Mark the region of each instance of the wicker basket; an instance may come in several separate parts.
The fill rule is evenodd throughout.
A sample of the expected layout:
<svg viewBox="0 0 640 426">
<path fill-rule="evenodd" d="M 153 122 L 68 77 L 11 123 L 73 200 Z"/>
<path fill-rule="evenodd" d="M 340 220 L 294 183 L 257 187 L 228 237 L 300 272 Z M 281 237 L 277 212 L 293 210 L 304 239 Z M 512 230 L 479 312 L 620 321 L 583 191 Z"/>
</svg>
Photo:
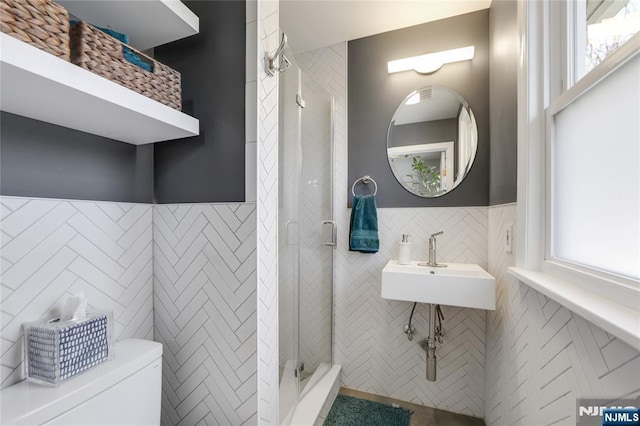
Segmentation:
<svg viewBox="0 0 640 426">
<path fill-rule="evenodd" d="M 68 14 L 65 8 L 50 0 L 0 0 L 0 31 L 63 59 L 69 61 L 70 57 L 69 40 L 69 21 Z"/>
<path fill-rule="evenodd" d="M 71 62 L 96 74 L 115 82 L 136 92 L 181 111 L 181 80 L 180 73 L 132 48 L 127 46 L 131 51 L 153 64 L 153 71 L 149 72 L 127 61 L 124 57 L 123 49 L 125 45 L 114 37 L 108 35 L 84 22 L 79 22 L 71 28 Z"/>
</svg>

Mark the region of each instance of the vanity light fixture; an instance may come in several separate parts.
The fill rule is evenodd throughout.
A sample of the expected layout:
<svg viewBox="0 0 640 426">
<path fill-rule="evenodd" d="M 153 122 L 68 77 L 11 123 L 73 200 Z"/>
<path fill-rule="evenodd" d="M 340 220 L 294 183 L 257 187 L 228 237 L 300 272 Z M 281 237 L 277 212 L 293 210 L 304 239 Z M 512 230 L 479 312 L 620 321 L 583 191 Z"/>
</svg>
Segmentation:
<svg viewBox="0 0 640 426">
<path fill-rule="evenodd" d="M 474 58 L 474 46 L 467 46 L 467 47 L 431 53 L 423 55 L 400 59 L 388 62 L 388 73 L 392 73 L 406 71 L 412 69 L 421 74 L 429 74 L 435 72 L 441 68 L 444 64 L 468 60 Z"/>
</svg>

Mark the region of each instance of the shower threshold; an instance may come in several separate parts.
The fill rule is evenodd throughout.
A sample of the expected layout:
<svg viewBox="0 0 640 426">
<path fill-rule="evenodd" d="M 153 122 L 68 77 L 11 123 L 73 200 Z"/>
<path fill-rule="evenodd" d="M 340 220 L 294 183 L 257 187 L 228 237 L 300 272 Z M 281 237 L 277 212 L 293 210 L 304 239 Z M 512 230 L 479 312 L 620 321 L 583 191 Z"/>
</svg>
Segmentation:
<svg viewBox="0 0 640 426">
<path fill-rule="evenodd" d="M 280 414 L 280 425 L 287 426 L 306 424 L 304 425 L 322 425 L 335 398 L 340 387 L 340 378 L 341 366 L 321 363 L 310 377 L 305 379 L 308 381 L 296 404 L 290 404 L 291 408 L 284 414 L 283 409 Z M 296 390 L 295 381 L 282 381 L 280 388 L 280 395 L 290 395 L 287 399 L 291 400 L 291 395 L 295 395 Z"/>
</svg>

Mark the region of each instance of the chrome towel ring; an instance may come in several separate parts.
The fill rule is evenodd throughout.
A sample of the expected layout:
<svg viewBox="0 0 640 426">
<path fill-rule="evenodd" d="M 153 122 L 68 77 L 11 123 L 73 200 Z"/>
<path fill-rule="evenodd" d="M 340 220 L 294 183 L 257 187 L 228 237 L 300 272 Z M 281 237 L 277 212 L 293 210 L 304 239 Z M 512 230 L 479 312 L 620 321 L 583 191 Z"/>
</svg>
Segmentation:
<svg viewBox="0 0 640 426">
<path fill-rule="evenodd" d="M 358 183 L 363 182 L 361 183 L 366 184 L 370 182 L 373 183 L 374 187 L 374 191 L 373 195 L 375 196 L 377 193 L 377 184 L 375 180 L 368 175 L 365 175 L 354 182 L 352 186 L 352 195 L 355 196 L 355 187 Z"/>
</svg>

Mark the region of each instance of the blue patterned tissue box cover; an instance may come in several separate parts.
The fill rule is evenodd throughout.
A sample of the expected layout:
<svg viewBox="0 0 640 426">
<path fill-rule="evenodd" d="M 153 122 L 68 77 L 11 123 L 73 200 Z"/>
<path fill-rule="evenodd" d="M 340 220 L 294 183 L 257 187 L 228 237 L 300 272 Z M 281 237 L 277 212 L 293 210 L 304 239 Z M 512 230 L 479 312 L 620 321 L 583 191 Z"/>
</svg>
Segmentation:
<svg viewBox="0 0 640 426">
<path fill-rule="evenodd" d="M 110 359 L 110 314 L 97 314 L 80 321 L 73 321 L 25 324 L 24 328 L 27 375 L 30 380 L 52 384 L 57 384 Z"/>
</svg>

